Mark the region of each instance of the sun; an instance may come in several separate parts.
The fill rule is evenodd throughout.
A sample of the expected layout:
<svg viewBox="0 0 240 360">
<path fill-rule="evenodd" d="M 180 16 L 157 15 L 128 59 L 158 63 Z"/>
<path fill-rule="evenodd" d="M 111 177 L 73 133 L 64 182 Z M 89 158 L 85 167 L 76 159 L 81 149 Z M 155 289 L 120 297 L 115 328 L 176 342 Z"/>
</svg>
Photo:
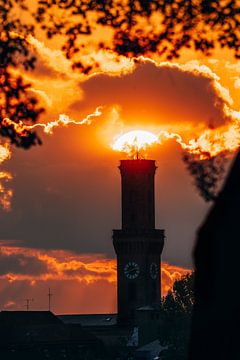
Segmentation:
<svg viewBox="0 0 240 360">
<path fill-rule="evenodd" d="M 117 138 L 112 147 L 113 149 L 117 151 L 124 152 L 130 157 L 134 159 L 138 159 L 144 157 L 144 153 L 146 149 L 150 146 L 159 142 L 159 141 L 158 137 L 154 134 L 148 131 L 139 130 L 135 130 L 126 133 Z"/>
</svg>

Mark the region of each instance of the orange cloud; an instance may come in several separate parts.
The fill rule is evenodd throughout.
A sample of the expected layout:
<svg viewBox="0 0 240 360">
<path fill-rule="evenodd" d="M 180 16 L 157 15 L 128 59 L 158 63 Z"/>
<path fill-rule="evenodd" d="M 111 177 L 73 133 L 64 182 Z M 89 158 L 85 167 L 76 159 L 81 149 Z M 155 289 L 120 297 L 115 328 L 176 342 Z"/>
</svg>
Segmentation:
<svg viewBox="0 0 240 360">
<path fill-rule="evenodd" d="M 27 136 L 27 131 L 34 129 L 38 127 L 43 128 L 44 132 L 48 134 L 52 134 L 54 128 L 57 127 L 62 126 L 66 126 L 70 124 L 81 125 L 90 125 L 95 117 L 102 115 L 101 108 L 102 107 L 97 107 L 95 111 L 92 113 L 87 115 L 83 120 L 77 121 L 71 119 L 67 116 L 63 114 L 59 114 L 59 119 L 54 121 L 50 121 L 47 123 L 39 123 L 32 125 L 26 125 L 21 121 L 17 123 L 8 118 L 4 118 L 2 122 L 2 126 L 11 127 L 13 127 L 15 131 L 18 135 L 25 136 Z"/>
<path fill-rule="evenodd" d="M 8 188 L 7 184 L 11 179 L 12 181 L 12 174 L 6 171 L 0 171 L 0 205 L 3 209 L 7 211 L 11 209 L 11 201 L 13 193 L 13 190 Z M 9 147 L 8 143 L 4 143 L 6 144 L 0 144 L 0 165 L 2 165 L 6 160 L 10 159 L 11 155 L 10 147 Z"/>
<path fill-rule="evenodd" d="M 101 255 L 95 254 L 87 255 L 89 254 L 80 255 L 64 250 L 49 250 L 47 251 L 36 249 L 6 246 L 3 242 L 0 253 L 0 281 L 2 285 L 0 292 L 0 302 L 4 304 L 4 308 L 18 308 L 20 294 L 24 298 L 28 296 L 41 298 L 41 294 L 40 289 L 47 289 L 50 285 L 54 292 L 56 297 L 62 296 L 57 302 L 55 312 L 111 312 L 116 311 L 116 260 L 105 258 Z M 191 270 L 162 262 L 162 294 L 165 295 L 171 288 L 175 280 Z M 99 297 L 105 296 L 100 302 L 101 306 L 99 304 Z M 90 297 L 92 293 L 96 294 L 94 298 Z M 70 300 L 74 293 L 74 301 Z M 66 292 L 71 292 L 69 297 Z M 66 295 L 68 300 L 66 306 Z M 103 294 L 103 289 L 107 290 Z"/>
<path fill-rule="evenodd" d="M 171 290 L 172 287 L 174 282 L 182 276 L 186 274 L 191 272 L 192 270 L 178 266 L 173 265 L 166 263 L 162 263 L 162 294 L 165 295 L 167 294 L 169 290 Z"/>
<path fill-rule="evenodd" d="M 135 67 L 135 63 L 134 59 L 130 59 L 125 56 L 117 54 L 110 50 L 100 49 L 94 48 L 93 45 L 88 43 L 85 52 L 83 48 L 81 54 L 78 54 L 78 61 L 80 60 L 84 67 L 89 69 L 89 74 L 92 75 L 96 73 L 109 73 L 115 75 L 123 74 L 133 70 Z M 38 70 L 40 70 L 40 74 L 45 74 L 48 67 L 49 72 L 53 71 L 65 77 L 78 80 L 82 80 L 86 78 L 86 74 L 78 72 L 74 72 L 73 67 L 73 62 L 66 57 L 62 50 L 51 49 L 44 43 L 31 35 L 26 39 L 33 48 L 33 51 L 37 53 L 39 60 L 39 65 Z"/>
<path fill-rule="evenodd" d="M 220 60 L 210 59 L 207 65 L 195 60 L 187 61 L 183 63 L 162 62 L 141 56 L 129 58 L 125 56 L 120 56 L 109 50 L 96 50 L 92 37 L 90 42 L 86 40 L 85 49 L 80 52 L 80 61 L 91 68 L 88 75 L 73 71 L 71 60 L 67 59 L 63 51 L 55 48 L 58 42 L 52 43 L 53 49 L 48 41 L 45 43 L 30 35 L 26 38 L 32 51 L 36 52 L 39 60 L 34 73 L 28 78 L 37 86 L 32 90 L 50 106 L 59 108 L 59 103 L 55 103 L 64 96 L 64 105 L 67 101 L 66 86 L 61 88 L 60 83 L 64 84 L 71 79 L 71 86 L 74 90 L 70 97 L 72 101 L 72 106 L 68 102 L 69 112 L 74 111 L 74 100 L 79 108 L 84 104 L 84 99 L 88 103 L 102 96 L 99 92 L 99 88 L 104 88 L 104 92 L 109 100 L 113 96 L 118 106 L 123 108 L 123 117 L 135 117 L 142 124 L 140 117 L 146 113 L 148 117 L 148 126 L 152 127 L 156 125 L 156 117 L 165 117 L 165 123 L 162 119 L 159 125 L 170 133 L 163 132 L 163 137 L 176 140 L 187 150 L 191 150 L 196 154 L 200 152 L 209 152 L 213 156 L 225 149 L 231 151 L 235 150 L 239 145 L 239 112 L 232 108 L 233 102 L 229 89 L 221 84 L 221 77 L 214 72 L 209 66 L 213 66 Z M 108 94 L 108 88 L 110 84 L 109 77 L 119 79 L 118 83 L 114 84 L 116 89 L 120 87 L 123 97 L 111 88 Z M 88 81 L 92 79 L 94 83 L 93 90 L 97 89 L 98 93 L 87 93 Z M 225 61 L 225 68 L 238 72 L 239 66 Z M 131 93 L 127 76 L 131 74 L 135 83 L 134 92 Z M 197 138 L 191 138 L 191 144 L 184 143 L 182 138 L 188 137 L 189 129 Z M 42 73 L 49 78 L 45 85 L 37 79 Z M 104 75 L 106 86 L 99 86 L 99 76 Z M 208 130 L 209 127 L 217 127 L 227 125 L 218 131 Z M 155 69 L 155 75 L 150 68 L 150 63 Z M 98 39 L 99 31 L 93 35 Z M 229 125 L 228 120 L 233 120 L 233 124 Z M 145 70 L 140 71 L 144 64 Z M 140 76 L 145 71 L 146 76 Z M 136 100 L 140 106 L 135 106 Z M 56 89 L 53 82 L 57 83 Z M 238 79 L 235 75 L 232 79 Z M 127 103 L 124 97 L 126 93 Z M 171 124 L 171 130 L 167 125 Z M 50 86 L 49 80 L 53 81 Z M 182 131 L 178 132 L 180 126 Z M 92 64 L 97 64 L 96 68 Z M 42 84 L 43 88 L 38 88 Z M 133 107 L 138 113 L 134 112 Z"/>
<path fill-rule="evenodd" d="M 121 69 L 114 77 L 110 70 L 103 76 L 99 76 L 103 72 L 99 69 L 98 73 L 94 73 L 81 82 L 80 86 L 83 87 L 87 103 L 90 96 L 95 101 L 100 101 L 100 105 L 107 104 L 110 108 L 114 107 L 113 98 L 119 105 L 119 109 L 124 104 L 123 112 L 117 116 L 137 118 L 140 127 L 143 119 L 138 119 L 138 115 L 132 107 L 137 98 L 144 98 L 137 111 L 144 112 L 148 107 L 149 127 L 154 127 L 159 137 L 159 144 L 164 140 L 173 139 L 185 150 L 202 158 L 206 155 L 215 156 L 222 152 L 229 151 L 235 151 L 240 145 L 239 125 L 240 113 L 232 108 L 233 101 L 228 89 L 221 85 L 219 76 L 212 71 L 209 67 L 196 61 L 190 61 L 183 65 L 167 62 L 158 63 L 153 60 L 140 57 L 131 60 L 132 66 L 126 65 L 125 72 Z M 61 114 L 58 120 L 30 126 L 23 123 L 16 124 L 9 119 L 4 119 L 3 126 L 13 126 L 17 133 L 24 136 L 26 131 L 38 127 L 42 127 L 46 133 L 51 133 L 54 127 L 71 123 L 78 125 L 89 123 L 90 117 L 102 115 L 98 105 L 96 112 L 89 115 L 82 121 L 71 120 L 68 116 Z M 48 56 L 52 53 L 55 60 L 56 50 L 46 49 L 44 44 L 40 42 L 40 47 Z M 85 100 L 81 99 L 72 104 L 72 110 L 76 107 L 83 105 Z M 126 99 L 125 90 L 130 91 L 134 81 L 134 89 Z M 166 119 L 158 120 L 161 113 L 165 114 Z M 99 88 L 105 88 L 104 94 L 99 94 Z M 177 113 L 175 107 L 170 106 L 171 102 L 176 103 Z M 48 95 L 42 90 L 36 90 L 42 94 Z M 119 129 L 115 129 L 115 137 Z M 161 96 L 164 102 L 158 100 Z M 151 80 L 146 80 L 147 75 Z M 126 120 L 124 126 L 127 128 Z M 59 56 L 59 50 L 56 55 Z"/>
</svg>

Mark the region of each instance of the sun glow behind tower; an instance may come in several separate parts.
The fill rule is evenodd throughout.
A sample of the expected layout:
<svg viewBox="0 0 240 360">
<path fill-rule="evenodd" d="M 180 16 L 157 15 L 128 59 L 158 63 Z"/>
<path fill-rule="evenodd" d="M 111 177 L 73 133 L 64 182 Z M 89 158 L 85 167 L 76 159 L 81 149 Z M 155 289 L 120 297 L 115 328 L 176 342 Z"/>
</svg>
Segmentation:
<svg viewBox="0 0 240 360">
<path fill-rule="evenodd" d="M 159 141 L 157 136 L 150 132 L 141 130 L 135 130 L 126 133 L 119 137 L 112 146 L 113 150 L 123 152 L 127 154 L 129 158 L 134 159 L 138 159 L 145 158 L 146 154 L 146 149 L 154 144 L 157 144 Z"/>
</svg>

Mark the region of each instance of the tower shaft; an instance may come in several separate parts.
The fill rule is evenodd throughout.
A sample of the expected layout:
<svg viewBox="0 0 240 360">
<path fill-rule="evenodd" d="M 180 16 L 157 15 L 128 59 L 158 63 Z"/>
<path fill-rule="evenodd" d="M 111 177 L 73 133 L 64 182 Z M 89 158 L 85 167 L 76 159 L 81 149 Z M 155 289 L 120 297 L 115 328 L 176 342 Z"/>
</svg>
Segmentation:
<svg viewBox="0 0 240 360">
<path fill-rule="evenodd" d="M 160 302 L 161 293 L 160 280 L 160 257 L 162 252 L 164 241 L 164 230 L 155 229 L 154 181 L 154 177 L 156 168 L 154 160 L 121 160 L 120 167 L 122 190 L 122 229 L 113 231 L 113 243 L 117 256 L 118 310 L 118 319 L 119 323 L 125 324 L 134 322 L 135 310 L 140 307 Z"/>
<path fill-rule="evenodd" d="M 155 229 L 155 217 L 154 194 L 154 175 L 156 170 L 155 161 L 151 160 L 122 160 L 119 167 L 121 175 L 122 185 L 122 229 L 126 230 Z"/>
</svg>

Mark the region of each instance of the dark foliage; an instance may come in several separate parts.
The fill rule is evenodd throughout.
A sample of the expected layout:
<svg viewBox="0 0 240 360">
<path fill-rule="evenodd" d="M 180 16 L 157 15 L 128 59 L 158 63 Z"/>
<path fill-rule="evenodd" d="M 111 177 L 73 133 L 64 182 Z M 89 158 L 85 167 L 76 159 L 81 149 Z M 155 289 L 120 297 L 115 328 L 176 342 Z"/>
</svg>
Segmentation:
<svg viewBox="0 0 240 360">
<path fill-rule="evenodd" d="M 188 354 L 188 346 L 190 333 L 191 317 L 194 300 L 194 293 L 193 289 L 194 273 L 185 275 L 178 280 L 176 280 L 173 286 L 173 290 L 168 293 L 162 300 L 163 324 L 160 335 L 160 341 L 162 346 L 167 347 L 161 353 L 161 360 L 187 360 Z"/>
<path fill-rule="evenodd" d="M 5 137 L 9 138 L 11 142 L 18 146 L 25 148 L 29 148 L 33 144 L 39 144 L 40 141 L 35 132 L 26 132 L 24 137 L 18 135 L 12 126 L 2 124 L 4 118 L 6 117 L 17 123 L 22 120 L 26 123 L 30 124 L 36 121 L 43 110 L 38 106 L 36 98 L 30 95 L 29 90 L 30 84 L 25 83 L 21 76 L 15 75 L 14 68 L 22 67 L 26 70 L 30 70 L 34 68 L 35 58 L 29 51 L 26 36 L 33 32 L 33 26 L 23 23 L 13 15 L 14 9 L 18 6 L 23 11 L 27 11 L 24 0 L 0 0 L 0 81 L 1 85 L 0 102 L 0 134 Z"/>
<path fill-rule="evenodd" d="M 97 45 L 99 49 L 109 49 L 118 54 L 133 56 L 157 54 L 169 60 L 177 58 L 182 49 L 192 47 L 207 55 L 218 45 L 223 48 L 232 49 L 236 57 L 239 57 L 239 20 L 240 10 L 235 0 L 219 1 L 193 0 L 128 0 L 124 1 L 116 0 L 39 0 L 37 9 L 32 15 L 50 39 L 59 34 L 65 37 L 63 48 L 67 58 L 73 58 L 73 67 L 86 74 L 90 72 L 93 66 L 98 67 L 97 63 L 92 65 L 84 64 L 75 57 L 85 45 L 85 39 L 95 31 L 97 26 L 111 29 L 113 33 L 113 39 L 112 44 L 102 38 L 98 40 Z M 41 143 L 35 132 L 26 132 L 24 137 L 17 134 L 13 126 L 2 124 L 4 117 L 8 117 L 17 123 L 21 120 L 29 124 L 37 121 L 43 109 L 39 107 L 35 97 L 31 96 L 29 90 L 30 84 L 26 84 L 21 77 L 13 73 L 12 69 L 22 67 L 26 70 L 33 70 L 36 60 L 29 50 L 26 35 L 34 33 L 34 24 L 24 23 L 14 15 L 15 8 L 20 8 L 22 12 L 30 14 L 32 9 L 28 9 L 25 0 L 0 0 L 0 79 L 1 83 L 0 122 L 0 135 L 7 137 L 15 145 L 27 148 L 34 144 Z M 183 157 L 189 170 L 193 175 L 200 192 L 207 201 L 215 198 L 217 180 L 223 169 L 216 158 L 198 162 L 193 156 L 187 155 Z"/>
<path fill-rule="evenodd" d="M 39 0 L 37 13 L 35 17 L 50 38 L 60 33 L 66 37 L 66 41 L 63 47 L 67 57 L 71 58 L 84 47 L 84 37 L 96 30 L 96 24 L 110 28 L 113 32 L 113 42 L 111 46 L 104 39 L 100 39 L 98 43 L 99 48 L 111 49 L 117 53 L 129 56 L 149 55 L 157 53 L 168 60 L 179 57 L 180 51 L 185 48 L 193 48 L 207 55 L 211 53 L 212 49 L 218 45 L 223 48 L 229 48 L 233 50 L 236 57 L 240 57 L 239 21 L 240 10 L 238 0 L 216 1 L 200 0 L 196 1 L 188 0 L 128 0 L 124 1 L 116 0 L 80 0 Z M 82 70 L 85 66 L 77 61 L 77 66 Z"/>
<path fill-rule="evenodd" d="M 193 177 L 197 188 L 202 196 L 207 202 L 210 201 L 215 200 L 217 196 L 218 190 L 219 181 L 221 180 L 224 173 L 226 158 L 224 153 L 220 153 L 219 155 L 212 157 L 208 154 L 202 154 L 206 158 L 200 160 L 198 155 L 190 154 L 184 152 L 183 159 L 187 166 L 188 170 Z"/>
</svg>

